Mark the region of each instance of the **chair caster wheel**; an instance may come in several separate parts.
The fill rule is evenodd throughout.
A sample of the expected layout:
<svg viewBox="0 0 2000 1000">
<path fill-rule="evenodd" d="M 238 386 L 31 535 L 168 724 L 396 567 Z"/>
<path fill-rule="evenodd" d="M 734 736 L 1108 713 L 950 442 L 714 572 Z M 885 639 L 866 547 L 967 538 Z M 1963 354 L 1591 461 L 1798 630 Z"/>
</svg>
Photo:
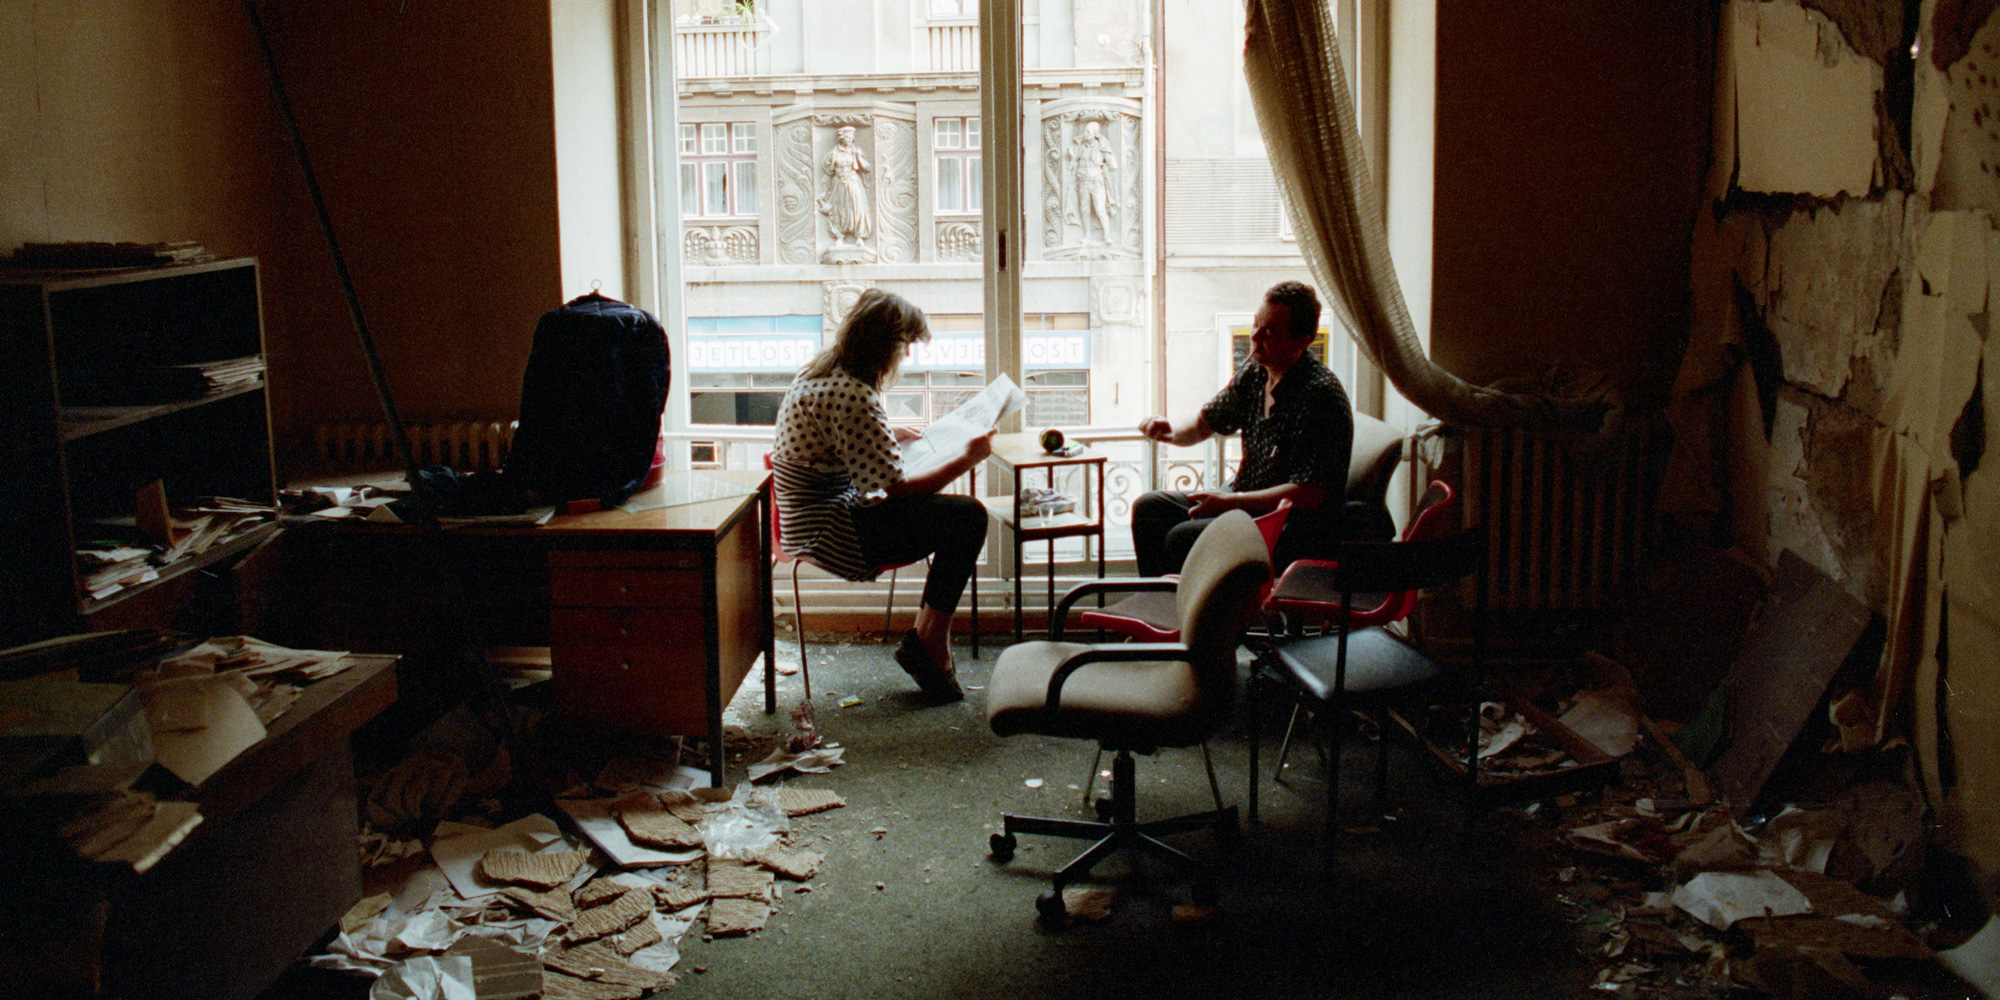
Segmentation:
<svg viewBox="0 0 2000 1000">
<path fill-rule="evenodd" d="M 1191 894 L 1192 901 L 1196 906 L 1205 907 L 1214 907 L 1220 904 L 1219 888 L 1214 879 L 1204 878 L 1195 882 L 1192 887 Z"/>
<path fill-rule="evenodd" d="M 1011 860 L 1015 854 L 1016 844 L 1015 834 L 1010 833 L 995 833 L 989 837 L 989 847 L 991 858 L 1003 863 Z"/>
<path fill-rule="evenodd" d="M 1097 797 L 1093 802 L 1094 813 L 1098 821 L 1102 823 L 1111 823 L 1114 810 L 1114 804 L 1110 796 Z"/>
<path fill-rule="evenodd" d="M 1053 928 L 1063 926 L 1067 920 L 1067 912 L 1062 900 L 1060 890 L 1052 889 L 1043 893 L 1037 897 L 1035 905 L 1040 919 L 1046 926 Z"/>
</svg>

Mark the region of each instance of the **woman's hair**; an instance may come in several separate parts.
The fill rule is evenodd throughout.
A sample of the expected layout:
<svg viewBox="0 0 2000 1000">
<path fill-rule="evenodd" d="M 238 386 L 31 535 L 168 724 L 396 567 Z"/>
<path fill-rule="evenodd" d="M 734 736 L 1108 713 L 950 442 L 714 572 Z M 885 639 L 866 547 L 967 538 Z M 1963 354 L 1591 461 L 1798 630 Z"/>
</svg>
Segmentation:
<svg viewBox="0 0 2000 1000">
<path fill-rule="evenodd" d="M 862 292 L 836 333 L 834 342 L 811 361 L 800 374 L 807 378 L 827 377 L 839 369 L 861 381 L 879 390 L 893 376 L 909 344 L 930 341 L 930 333 L 924 313 L 907 300 L 893 293 L 871 288 Z"/>
</svg>

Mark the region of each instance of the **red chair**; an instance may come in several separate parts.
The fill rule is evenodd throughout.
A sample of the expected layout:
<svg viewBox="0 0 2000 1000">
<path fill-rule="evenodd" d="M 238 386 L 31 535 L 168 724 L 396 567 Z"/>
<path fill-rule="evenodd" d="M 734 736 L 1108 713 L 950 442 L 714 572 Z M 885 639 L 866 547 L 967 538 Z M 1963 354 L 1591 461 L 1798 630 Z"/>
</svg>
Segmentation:
<svg viewBox="0 0 2000 1000">
<path fill-rule="evenodd" d="M 1125 635 L 1138 642 L 1179 642 L 1179 618 L 1175 598 L 1179 574 L 1169 574 L 1161 577 L 1087 582 L 1067 594 L 1051 627 L 1053 639 L 1061 640 L 1063 612 L 1075 603 L 1072 599 L 1098 593 L 1131 592 L 1128 596 L 1106 607 L 1084 610 L 1078 617 L 1079 627 L 1100 629 Z M 1292 501 L 1283 499 L 1275 509 L 1253 519 L 1265 544 L 1267 553 L 1273 552 L 1290 512 Z M 1261 599 L 1269 594 L 1271 585 L 1267 584 Z"/>
<path fill-rule="evenodd" d="M 1420 589 L 1380 594 L 1354 594 L 1352 611 L 1343 608 L 1342 594 L 1336 583 L 1337 561 L 1299 558 L 1289 565 L 1273 586 L 1265 607 L 1266 612 L 1281 612 L 1328 623 L 1346 619 L 1350 631 L 1400 621 L 1414 611 L 1421 597 Z M 1443 480 L 1433 480 L 1420 499 L 1416 512 L 1402 535 L 1403 542 L 1441 539 L 1452 531 L 1446 514 L 1455 499 L 1455 491 Z M 1296 702 L 1278 756 L 1277 768 L 1280 778 L 1294 731 L 1303 705 Z"/>
<path fill-rule="evenodd" d="M 801 562 L 813 562 L 809 557 L 796 556 L 785 552 L 780 518 L 775 501 L 771 507 L 773 550 L 775 562 L 790 563 L 795 631 L 800 649 L 800 666 L 806 699 L 812 698 L 809 663 L 805 647 L 802 605 L 798 580 L 798 567 Z M 907 562 L 881 564 L 876 567 L 876 574 L 887 572 L 890 576 L 890 587 L 885 601 L 883 630 L 886 642 L 890 640 L 897 571 L 918 561 L 912 560 Z M 978 656 L 977 637 L 978 620 L 977 603 L 977 572 L 970 581 L 970 601 L 973 615 L 972 654 L 975 660 Z M 763 458 L 764 468 L 773 469 L 772 453 L 766 452 Z"/>
</svg>

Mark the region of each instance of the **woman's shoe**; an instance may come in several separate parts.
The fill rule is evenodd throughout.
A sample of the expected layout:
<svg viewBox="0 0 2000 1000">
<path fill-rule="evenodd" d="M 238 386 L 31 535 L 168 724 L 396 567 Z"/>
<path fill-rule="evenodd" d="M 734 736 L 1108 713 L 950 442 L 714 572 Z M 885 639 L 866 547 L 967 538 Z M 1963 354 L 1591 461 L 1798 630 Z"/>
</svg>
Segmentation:
<svg viewBox="0 0 2000 1000">
<path fill-rule="evenodd" d="M 914 630 L 908 630 L 894 657 L 900 667 L 913 678 L 924 693 L 940 701 L 957 701 L 963 699 L 963 693 L 952 666 L 936 664 Z"/>
</svg>

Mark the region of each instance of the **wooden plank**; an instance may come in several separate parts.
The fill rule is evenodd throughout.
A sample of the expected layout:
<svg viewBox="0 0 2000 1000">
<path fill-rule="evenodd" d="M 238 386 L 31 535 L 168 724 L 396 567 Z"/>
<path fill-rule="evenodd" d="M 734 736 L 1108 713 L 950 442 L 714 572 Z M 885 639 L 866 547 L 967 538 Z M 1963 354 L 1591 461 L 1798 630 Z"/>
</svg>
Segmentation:
<svg viewBox="0 0 2000 1000">
<path fill-rule="evenodd" d="M 1709 769 L 1716 788 L 1739 817 L 1751 810 L 1783 756 L 1799 735 L 1837 670 L 1850 654 L 1870 621 L 1870 612 L 1835 582 L 1792 552 L 1783 552 L 1773 578 L 1770 600 L 1724 682 L 1729 700 L 1727 744 Z"/>
</svg>

